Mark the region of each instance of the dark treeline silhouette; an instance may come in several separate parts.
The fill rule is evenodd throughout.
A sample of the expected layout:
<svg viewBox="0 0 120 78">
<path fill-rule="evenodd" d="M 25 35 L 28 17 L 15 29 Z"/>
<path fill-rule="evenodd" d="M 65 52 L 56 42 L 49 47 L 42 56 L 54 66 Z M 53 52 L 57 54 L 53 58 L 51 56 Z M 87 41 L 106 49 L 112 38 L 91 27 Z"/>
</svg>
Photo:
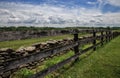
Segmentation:
<svg viewBox="0 0 120 78">
<path fill-rule="evenodd" d="M 12 26 L 8 27 L 0 27 L 0 31 L 22 31 L 33 30 L 37 31 L 38 30 L 56 30 L 69 29 L 94 29 L 92 28 L 97 29 L 104 29 L 109 28 L 115 30 L 116 30 L 120 29 L 120 27 L 66 27 L 62 28 L 52 27 L 38 27 L 30 26 L 32 27 L 21 26 L 17 27 Z"/>
</svg>

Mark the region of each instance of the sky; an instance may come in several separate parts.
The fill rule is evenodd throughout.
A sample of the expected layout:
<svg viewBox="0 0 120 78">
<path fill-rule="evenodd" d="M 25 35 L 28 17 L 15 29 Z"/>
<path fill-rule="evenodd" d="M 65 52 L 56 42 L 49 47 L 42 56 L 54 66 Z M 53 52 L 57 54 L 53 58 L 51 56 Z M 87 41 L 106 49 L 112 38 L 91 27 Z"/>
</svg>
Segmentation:
<svg viewBox="0 0 120 78">
<path fill-rule="evenodd" d="M 0 0 L 0 26 L 30 26 L 49 27 L 66 27 L 83 26 L 92 26 L 90 27 L 99 26 L 120 26 L 120 0 Z"/>
</svg>

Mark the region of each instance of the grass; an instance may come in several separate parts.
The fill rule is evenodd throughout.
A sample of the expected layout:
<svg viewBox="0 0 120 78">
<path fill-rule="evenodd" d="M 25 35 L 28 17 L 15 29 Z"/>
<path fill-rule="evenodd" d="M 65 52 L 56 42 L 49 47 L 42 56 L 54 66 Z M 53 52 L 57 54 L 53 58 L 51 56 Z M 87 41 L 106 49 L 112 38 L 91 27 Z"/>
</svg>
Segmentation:
<svg viewBox="0 0 120 78">
<path fill-rule="evenodd" d="M 81 56 L 80 57 L 79 61 L 76 62 L 71 68 L 67 70 L 63 73 L 58 76 L 57 78 L 120 78 L 120 44 L 119 46 L 120 42 L 120 37 L 117 37 L 117 38 L 113 40 L 109 43 L 105 45 L 101 48 L 97 49 L 97 51 L 96 51 L 91 54 L 90 53 L 92 52 L 89 52 L 85 54 L 84 54 Z"/>
<path fill-rule="evenodd" d="M 120 57 L 120 53 L 119 49 L 120 45 L 118 44 L 120 44 L 119 40 L 120 42 L 120 37 L 117 37 L 117 38 L 113 40 L 109 43 L 105 44 L 102 48 L 98 47 L 97 46 L 97 51 L 95 51 L 93 52 L 92 50 L 80 56 L 78 61 L 74 63 L 72 64 L 74 65 L 70 65 L 73 63 L 70 63 L 66 65 L 60 69 L 56 71 L 51 74 L 48 75 L 44 78 L 120 78 L 120 63 L 119 61 Z M 55 56 L 54 58 L 50 59 L 49 59 L 45 61 L 39 66 L 35 69 L 31 70 L 25 68 L 20 70 L 17 72 L 15 74 L 12 78 L 28 78 L 28 77 L 36 72 L 38 72 L 61 61 L 73 55 L 74 53 L 75 52 L 71 51 L 67 53 L 62 55 L 63 56 Z M 82 45 L 82 49 L 84 49 L 92 45 L 90 43 L 89 45 L 83 46 Z"/>
<path fill-rule="evenodd" d="M 26 68 L 19 70 L 18 72 L 11 75 L 10 78 L 27 78 L 31 76 L 34 72 L 30 70 L 29 70 Z M 16 74 L 17 74 L 17 75 L 16 76 Z"/>
<path fill-rule="evenodd" d="M 41 71 L 55 64 L 60 62 L 61 61 L 62 61 L 71 56 L 74 54 L 73 51 L 70 51 L 60 56 L 54 56 L 52 59 L 50 58 L 42 62 L 41 61 L 41 65 L 36 67 L 36 68 L 31 70 L 26 68 L 24 68 L 20 70 L 19 70 L 11 75 L 11 78 L 27 78 L 33 74 L 37 72 Z M 55 75 L 51 74 L 46 77 L 47 78 L 49 78 L 54 76 Z"/>
<path fill-rule="evenodd" d="M 26 68 L 24 68 L 20 70 L 19 70 L 13 74 L 12 73 L 11 78 L 27 78 L 33 74 L 35 74 L 35 73 L 43 70 L 55 64 L 60 62 L 73 55 L 74 55 L 74 53 L 71 49 L 71 51 L 69 51 L 64 54 L 59 56 L 55 56 L 52 58 L 50 58 L 42 62 L 41 62 L 40 66 L 36 67 L 36 68 L 31 70 Z M 59 75 L 59 73 L 55 72 L 54 73 L 47 75 L 46 78 L 51 78 L 57 75 Z M 82 48 L 86 48 L 92 45 L 90 43 L 89 45 L 83 46 L 82 47 Z M 65 65 L 65 67 L 66 67 L 70 66 L 71 62 L 70 64 Z M 61 71 L 64 69 L 59 70 Z M 64 68 L 64 67 L 63 66 L 63 68 Z M 67 68 L 65 68 L 65 69 L 66 69 Z M 24 73 L 23 74 L 23 72 L 24 72 Z"/>
<path fill-rule="evenodd" d="M 0 42 L 0 48 L 7 48 L 5 47 L 10 48 L 16 49 L 22 46 L 28 46 L 34 44 L 34 43 L 43 42 L 50 40 L 57 40 L 70 37 L 71 39 L 72 37 L 72 35 L 62 35 L 58 36 L 52 36 L 40 38 L 35 38 L 22 40 L 6 41 Z"/>
<path fill-rule="evenodd" d="M 69 65 L 73 63 L 71 63 L 66 65 L 60 69 L 56 71 L 51 74 L 47 75 L 45 78 L 120 78 L 120 60 L 119 62 L 120 57 L 120 53 L 119 49 L 120 45 L 119 46 L 120 42 L 120 37 L 118 37 L 116 38 L 110 42 L 106 44 L 102 47 L 97 47 L 97 50 L 93 52 L 92 50 L 86 53 L 81 55 L 79 58 L 79 60 L 72 65 Z M 28 77 L 36 72 L 38 72 L 42 70 L 48 68 L 46 67 L 52 66 L 52 65 L 57 63 L 73 55 L 74 54 L 72 50 L 71 52 L 66 53 L 61 56 L 55 56 L 54 58 L 50 59 L 49 59 L 45 61 L 39 66 L 35 69 L 31 70 L 25 68 L 20 70 L 17 72 L 15 74 L 12 78 L 28 78 Z M 90 46 L 92 44 L 88 44 L 90 45 L 82 46 L 82 48 L 86 48 Z"/>
<path fill-rule="evenodd" d="M 120 53 L 119 49 L 120 45 L 120 37 L 117 37 L 117 38 L 113 40 L 109 43 L 103 46 L 102 48 L 98 48 L 97 51 L 93 52 L 94 51 L 89 51 L 89 52 L 82 55 L 80 57 L 79 61 L 75 62 L 73 66 L 68 69 L 66 69 L 70 66 L 66 65 L 59 70 L 45 77 L 48 78 L 54 78 L 52 77 L 61 78 L 120 78 L 120 63 L 119 61 L 120 57 Z M 40 71 L 47 68 L 47 67 L 52 66 L 52 65 L 57 63 L 73 55 L 74 54 L 72 50 L 71 52 L 66 53 L 61 56 L 55 56 L 54 58 L 50 59 L 49 59 L 45 61 L 39 66 L 35 69 L 32 70 L 25 68 L 22 69 L 17 72 L 15 72 L 12 76 L 12 78 L 28 78 L 28 77 L 36 72 Z M 36 39 L 31 39 L 23 40 L 9 41 L 13 46 L 15 45 L 19 45 L 12 48 L 17 48 L 24 45 L 25 46 L 30 45 L 36 42 L 43 42 L 48 40 L 52 38 L 52 39 L 56 40 L 65 38 L 69 37 L 72 38 L 72 35 L 63 35 L 61 36 L 47 37 Z M 89 45 L 83 46 L 81 47 L 84 48 L 85 48 L 91 45 L 90 43 Z M 3 42 L 5 46 L 6 46 L 5 42 Z M 0 43 L 2 43 L 1 41 Z M 8 46 L 10 46 L 9 44 Z M 7 44 L 7 41 L 6 42 Z M 14 44 L 13 44 L 14 41 Z"/>
<path fill-rule="evenodd" d="M 25 46 L 29 46 L 35 43 L 41 42 L 45 42 L 49 40 L 58 40 L 68 38 L 73 38 L 73 35 L 69 34 L 66 34 L 66 35 L 52 36 L 45 37 L 41 38 L 36 38 L 21 40 L 7 41 L 0 42 L 0 48 L 8 48 L 17 49 L 22 46 L 27 47 Z M 85 33 L 80 33 L 79 36 L 88 35 L 90 35 Z"/>
</svg>

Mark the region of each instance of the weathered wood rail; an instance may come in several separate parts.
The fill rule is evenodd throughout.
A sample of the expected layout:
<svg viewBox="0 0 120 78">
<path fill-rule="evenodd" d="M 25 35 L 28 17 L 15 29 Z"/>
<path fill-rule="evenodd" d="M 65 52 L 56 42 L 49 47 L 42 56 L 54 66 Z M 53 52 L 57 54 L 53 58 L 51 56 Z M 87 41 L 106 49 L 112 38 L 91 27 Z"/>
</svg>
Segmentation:
<svg viewBox="0 0 120 78">
<path fill-rule="evenodd" d="M 75 54 L 72 56 L 63 61 L 56 64 L 40 72 L 36 73 L 36 74 L 31 76 L 30 78 L 45 78 L 43 77 L 50 73 L 60 68 L 66 64 L 72 61 L 73 61 L 77 60 L 80 55 L 88 51 L 89 50 L 93 49 L 93 51 L 95 51 L 97 46 L 101 44 L 102 45 L 105 43 L 103 42 L 107 42 L 116 37 L 119 35 L 120 35 L 120 33 L 118 32 L 112 32 L 109 30 L 93 30 L 88 32 L 92 32 L 90 33 L 94 35 L 92 36 L 91 36 L 80 38 L 78 36 L 78 31 L 75 31 L 74 34 L 74 41 L 71 43 L 63 46 L 59 46 L 54 48 L 52 48 L 48 50 L 40 52 L 37 52 L 30 54 L 29 55 L 18 58 L 5 62 L 4 61 L 1 65 L 0 63 L 0 72 L 1 78 L 3 74 L 9 71 L 13 71 L 12 70 L 20 68 L 22 65 L 37 61 L 40 61 L 41 60 L 57 54 L 64 52 L 64 51 L 69 49 L 72 48 L 74 49 Z M 83 50 L 79 50 L 80 45 L 84 45 L 89 43 L 92 43 L 93 45 Z M 100 33 L 98 36 L 97 33 Z M 99 42 L 96 41 L 98 40 Z"/>
</svg>

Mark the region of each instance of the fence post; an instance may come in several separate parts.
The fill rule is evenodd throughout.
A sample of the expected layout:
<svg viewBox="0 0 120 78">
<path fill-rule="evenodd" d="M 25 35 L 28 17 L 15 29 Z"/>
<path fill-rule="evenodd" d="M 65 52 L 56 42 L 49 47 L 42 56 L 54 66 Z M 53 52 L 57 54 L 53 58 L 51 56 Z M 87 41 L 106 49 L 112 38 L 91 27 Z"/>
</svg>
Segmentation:
<svg viewBox="0 0 120 78">
<path fill-rule="evenodd" d="M 101 31 L 101 46 L 103 46 L 103 31 Z"/>
<path fill-rule="evenodd" d="M 93 30 L 93 39 L 94 37 L 93 44 L 94 46 L 93 51 L 97 50 L 96 49 L 96 45 L 95 47 L 96 43 L 96 32 L 97 31 Z"/>
<path fill-rule="evenodd" d="M 113 34 L 113 40 L 115 37 L 115 32 L 111 33 Z"/>
<path fill-rule="evenodd" d="M 113 33 L 111 30 L 111 39 L 113 39 L 114 38 Z"/>
<path fill-rule="evenodd" d="M 109 42 L 111 39 L 111 30 L 109 28 L 108 34 L 109 36 L 108 35 L 109 38 Z"/>
<path fill-rule="evenodd" d="M 112 31 L 110 30 L 109 32 L 110 36 L 110 41 L 112 38 Z"/>
<path fill-rule="evenodd" d="M 74 47 L 74 52 L 75 54 L 79 53 L 79 43 L 78 45 Z M 79 40 L 78 37 L 78 33 L 75 32 L 74 35 L 74 42 L 77 42 Z M 78 58 L 74 61 L 76 61 L 80 58 Z"/>
<path fill-rule="evenodd" d="M 106 42 L 108 42 L 108 30 L 106 30 Z"/>
</svg>

